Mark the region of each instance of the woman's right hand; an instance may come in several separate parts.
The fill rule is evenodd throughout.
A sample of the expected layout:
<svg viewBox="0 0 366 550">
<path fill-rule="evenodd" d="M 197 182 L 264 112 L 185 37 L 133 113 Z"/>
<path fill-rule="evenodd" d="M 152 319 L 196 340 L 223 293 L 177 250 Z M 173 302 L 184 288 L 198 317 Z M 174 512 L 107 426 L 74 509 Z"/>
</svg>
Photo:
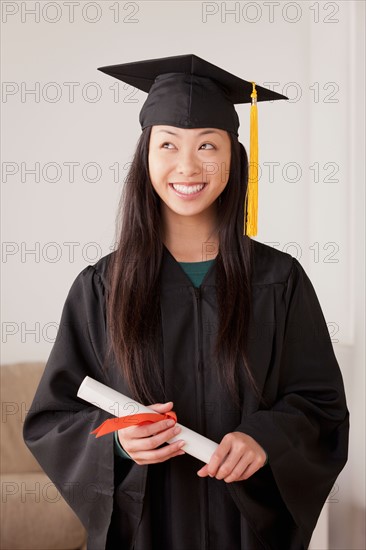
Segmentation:
<svg viewBox="0 0 366 550">
<path fill-rule="evenodd" d="M 185 443 L 182 439 L 158 449 L 158 447 L 176 435 L 181 431 L 181 427 L 175 427 L 175 420 L 163 420 L 158 422 L 146 425 L 139 425 L 131 426 L 118 430 L 118 437 L 121 445 L 124 449 L 137 464 L 142 465 L 158 463 L 163 462 L 175 456 L 186 454 L 181 448 Z M 172 402 L 162 404 L 158 403 L 149 406 L 156 412 L 163 414 L 171 410 L 173 406 Z M 169 422 L 174 422 L 173 427 L 168 425 Z"/>
</svg>

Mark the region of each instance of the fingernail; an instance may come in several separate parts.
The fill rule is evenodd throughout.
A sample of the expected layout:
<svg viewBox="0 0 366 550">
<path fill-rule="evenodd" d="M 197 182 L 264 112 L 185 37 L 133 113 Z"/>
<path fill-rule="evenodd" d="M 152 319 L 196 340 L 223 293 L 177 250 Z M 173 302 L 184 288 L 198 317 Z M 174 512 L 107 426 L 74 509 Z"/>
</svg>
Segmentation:
<svg viewBox="0 0 366 550">
<path fill-rule="evenodd" d="M 174 425 L 175 424 L 174 420 L 168 420 L 167 422 L 167 426 L 170 427 Z"/>
</svg>

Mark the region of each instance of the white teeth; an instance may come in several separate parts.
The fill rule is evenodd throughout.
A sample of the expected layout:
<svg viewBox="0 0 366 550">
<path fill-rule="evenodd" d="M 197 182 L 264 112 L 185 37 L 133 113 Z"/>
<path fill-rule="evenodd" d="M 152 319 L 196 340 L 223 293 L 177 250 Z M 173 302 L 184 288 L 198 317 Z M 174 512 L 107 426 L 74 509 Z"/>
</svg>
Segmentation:
<svg viewBox="0 0 366 550">
<path fill-rule="evenodd" d="M 189 195 L 189 194 L 193 194 L 203 189 L 203 188 L 205 184 L 190 186 L 180 185 L 172 184 L 173 188 L 177 190 L 178 192 Z"/>
</svg>

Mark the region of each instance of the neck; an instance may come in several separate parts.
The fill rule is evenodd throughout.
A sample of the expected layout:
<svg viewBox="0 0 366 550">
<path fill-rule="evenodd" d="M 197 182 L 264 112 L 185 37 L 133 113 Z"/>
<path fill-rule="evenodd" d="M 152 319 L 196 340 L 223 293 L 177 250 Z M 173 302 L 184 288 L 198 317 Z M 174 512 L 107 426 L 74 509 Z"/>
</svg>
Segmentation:
<svg viewBox="0 0 366 550">
<path fill-rule="evenodd" d="M 207 209 L 206 211 L 195 216 L 182 216 L 169 209 L 163 208 L 162 211 L 163 216 L 164 244 L 177 261 L 184 262 L 194 262 L 210 260 L 215 258 L 218 252 L 219 246 L 219 241 L 218 236 L 215 230 L 216 220 L 216 213 L 214 209 Z"/>
</svg>

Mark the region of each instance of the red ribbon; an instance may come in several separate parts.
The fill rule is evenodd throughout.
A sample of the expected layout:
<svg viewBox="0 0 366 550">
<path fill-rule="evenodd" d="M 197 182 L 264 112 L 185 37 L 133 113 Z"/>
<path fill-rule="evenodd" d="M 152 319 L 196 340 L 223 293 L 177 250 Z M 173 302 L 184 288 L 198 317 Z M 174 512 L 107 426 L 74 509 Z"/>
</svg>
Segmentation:
<svg viewBox="0 0 366 550">
<path fill-rule="evenodd" d="M 176 413 L 174 411 L 170 411 L 164 414 L 156 413 L 141 413 L 112 418 L 105 421 L 103 423 L 90 433 L 92 434 L 96 434 L 96 438 L 100 437 L 109 433 L 134 425 L 144 425 L 158 422 L 165 419 L 173 419 L 176 423 L 177 419 Z"/>
</svg>

